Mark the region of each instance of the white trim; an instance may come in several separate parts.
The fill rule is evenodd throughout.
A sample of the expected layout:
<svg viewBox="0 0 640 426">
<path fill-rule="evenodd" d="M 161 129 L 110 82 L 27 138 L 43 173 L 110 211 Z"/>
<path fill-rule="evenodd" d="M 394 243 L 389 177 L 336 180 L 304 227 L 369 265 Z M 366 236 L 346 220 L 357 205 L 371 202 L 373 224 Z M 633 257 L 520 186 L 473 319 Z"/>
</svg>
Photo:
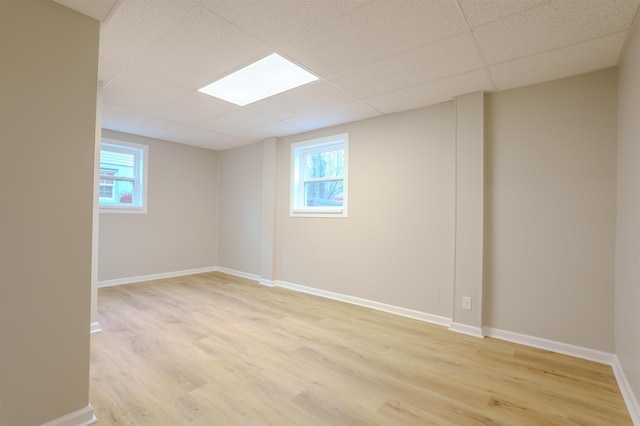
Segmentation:
<svg viewBox="0 0 640 426">
<path fill-rule="evenodd" d="M 406 308 L 386 304 L 370 300 L 314 288 L 279 280 L 275 280 L 273 285 L 296 291 L 326 298 L 336 300 L 361 306 L 398 315 L 442 326 L 449 326 L 451 319 Z"/>
<path fill-rule="evenodd" d="M 305 141 L 296 142 L 291 144 L 290 185 L 290 217 L 313 217 L 336 218 L 348 218 L 348 179 L 349 157 L 349 133 L 342 133 L 335 135 L 327 136 Z M 321 152 L 330 147 L 342 146 L 343 151 L 344 171 L 342 177 L 337 177 L 327 178 L 327 180 L 343 180 L 343 206 L 336 206 L 308 207 L 304 206 L 305 192 L 304 166 L 301 159 L 305 152 Z"/>
<path fill-rule="evenodd" d="M 611 365 L 619 387 L 634 425 L 640 426 L 640 404 L 631 387 L 623 368 L 617 355 L 614 355 L 612 364 Z"/>
<path fill-rule="evenodd" d="M 260 278 L 261 279 L 257 282 L 260 284 L 269 287 L 273 287 L 274 285 L 273 281 L 268 279 Z"/>
<path fill-rule="evenodd" d="M 489 327 L 484 327 L 484 335 L 490 337 L 538 348 L 579 358 L 609 365 L 613 365 L 615 355 L 610 353 L 556 341 L 518 333 Z"/>
<path fill-rule="evenodd" d="M 94 415 L 93 409 L 90 404 L 88 406 L 82 409 L 73 412 L 43 424 L 40 426 L 85 426 L 93 424 L 98 421 Z"/>
<path fill-rule="evenodd" d="M 248 273 L 232 269 L 223 267 L 217 267 L 217 271 L 228 274 L 256 281 L 260 281 L 261 279 L 260 275 Z"/>
<path fill-rule="evenodd" d="M 219 267 L 213 266 L 212 267 L 208 267 L 185 270 L 170 272 L 123 278 L 98 281 L 98 286 L 99 288 L 119 285 L 130 284 L 152 280 L 177 277 L 202 273 L 218 271 Z"/>
<path fill-rule="evenodd" d="M 130 206 L 119 204 L 111 205 L 107 204 L 103 205 L 99 203 L 99 213 L 122 213 L 147 214 L 148 196 L 148 184 L 149 146 L 145 144 L 141 144 L 107 137 L 102 137 L 100 143 L 100 152 L 104 144 L 115 148 L 111 151 L 119 149 L 125 151 L 135 150 L 134 171 L 139 187 L 136 192 L 136 187 L 134 184 L 134 191 L 133 195 L 134 199 L 139 201 L 139 205 Z M 99 158 L 99 164 L 102 164 Z"/>
<path fill-rule="evenodd" d="M 619 388 L 634 425 L 640 426 L 640 405 L 630 385 L 617 355 L 610 353 L 551 340 L 493 328 L 489 327 L 484 327 L 485 336 L 491 337 L 550 351 L 604 364 L 611 366 Z"/>
<path fill-rule="evenodd" d="M 449 330 L 455 332 L 472 336 L 480 338 L 484 338 L 483 329 L 480 327 L 472 326 L 465 324 L 455 322 L 451 322 L 449 326 Z"/>
<path fill-rule="evenodd" d="M 96 322 L 91 322 L 90 327 L 90 334 L 96 333 L 102 331 L 100 327 L 100 326 L 99 322 L 95 321 Z"/>
<path fill-rule="evenodd" d="M 617 355 L 610 353 L 551 340 L 484 326 L 484 332 L 485 336 L 495 338 L 542 349 L 604 364 L 611 366 L 619 388 L 633 422 L 635 426 L 640 426 L 640 405 L 629 383 L 623 368 Z"/>
</svg>

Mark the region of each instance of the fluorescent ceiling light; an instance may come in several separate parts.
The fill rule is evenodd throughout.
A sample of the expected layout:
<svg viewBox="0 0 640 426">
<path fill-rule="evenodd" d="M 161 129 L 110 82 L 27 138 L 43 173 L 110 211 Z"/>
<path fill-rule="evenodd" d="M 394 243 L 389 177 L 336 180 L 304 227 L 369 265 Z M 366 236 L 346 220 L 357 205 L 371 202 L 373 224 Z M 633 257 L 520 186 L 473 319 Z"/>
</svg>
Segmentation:
<svg viewBox="0 0 640 426">
<path fill-rule="evenodd" d="M 317 80 L 317 77 L 275 53 L 256 62 L 204 87 L 198 91 L 224 100 L 242 106 Z"/>
</svg>

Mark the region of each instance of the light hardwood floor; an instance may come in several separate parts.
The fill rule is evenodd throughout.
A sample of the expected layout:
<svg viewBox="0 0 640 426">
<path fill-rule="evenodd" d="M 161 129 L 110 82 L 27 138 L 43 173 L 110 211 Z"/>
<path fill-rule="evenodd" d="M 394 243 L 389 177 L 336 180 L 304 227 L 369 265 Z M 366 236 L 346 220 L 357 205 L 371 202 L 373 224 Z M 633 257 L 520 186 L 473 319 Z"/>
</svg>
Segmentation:
<svg viewBox="0 0 640 426">
<path fill-rule="evenodd" d="M 99 320 L 103 331 L 92 335 L 90 402 L 101 425 L 429 425 L 632 425 L 610 367 L 608 366 L 489 338 L 480 339 L 451 332 L 443 327 L 284 289 L 263 287 L 256 283 L 218 272 L 99 289 Z"/>
</svg>

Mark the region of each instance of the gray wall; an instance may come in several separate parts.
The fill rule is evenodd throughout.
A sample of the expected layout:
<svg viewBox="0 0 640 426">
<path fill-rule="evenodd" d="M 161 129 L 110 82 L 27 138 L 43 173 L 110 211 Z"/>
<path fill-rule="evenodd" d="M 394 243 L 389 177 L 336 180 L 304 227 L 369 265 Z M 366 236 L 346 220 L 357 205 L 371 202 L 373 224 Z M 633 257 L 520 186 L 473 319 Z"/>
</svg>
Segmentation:
<svg viewBox="0 0 640 426">
<path fill-rule="evenodd" d="M 484 316 L 482 325 L 614 353 L 614 272 L 616 153 L 616 98 L 617 70 L 612 69 L 486 96 L 485 187 Z M 279 139 L 278 172 L 275 279 L 451 318 L 454 306 L 453 285 L 455 214 L 455 127 L 453 102 L 400 113 Z M 344 132 L 350 133 L 349 218 L 293 218 L 289 217 L 290 143 Z M 221 153 L 221 170 L 235 171 L 225 178 L 230 214 L 220 215 L 219 227 L 230 231 L 220 245 L 220 258 L 234 258 L 225 266 L 256 273 L 259 264 L 258 241 L 259 171 L 261 144 Z M 247 216 L 257 233 L 252 239 L 246 235 L 231 244 L 233 254 L 224 254 L 235 233 L 241 236 Z"/>
<path fill-rule="evenodd" d="M 613 335 L 616 155 L 616 69 L 604 71 L 487 95 L 486 181 L 485 248 L 485 325 L 493 327 L 614 353 Z"/>
<path fill-rule="evenodd" d="M 0 2 L 1 77 L 0 112 L 1 122 L 0 151 L 0 293 L 0 424 L 8 426 L 29 426 L 38 425 L 88 407 L 89 381 L 89 342 L 94 141 L 95 137 L 99 22 L 47 0 L 8 0 Z"/>
<path fill-rule="evenodd" d="M 371 300 L 450 318 L 452 313 L 455 204 L 455 137 L 454 107 L 452 102 L 280 139 L 278 169 L 278 213 L 276 262 L 278 280 Z M 290 149 L 291 143 L 345 132 L 349 132 L 349 218 L 290 218 L 289 213 Z"/>
<path fill-rule="evenodd" d="M 219 255 L 219 266 L 246 273 L 260 275 L 261 271 L 262 184 L 262 144 L 254 144 L 235 149 L 220 152 L 219 189 L 220 203 L 218 221 L 218 242 L 221 249 Z"/>
<path fill-rule="evenodd" d="M 636 398 L 640 397 L 640 270 L 639 266 L 640 240 L 640 30 L 637 25 L 631 38 L 619 72 L 618 102 L 618 184 L 616 266 L 615 309 L 616 324 L 615 329 L 616 351 Z"/>
<path fill-rule="evenodd" d="M 217 253 L 218 155 L 215 151 L 105 130 L 101 136 L 149 145 L 148 194 L 147 214 L 99 213 L 99 242 L 98 277 L 99 281 L 118 279 L 217 266 Z"/>
</svg>

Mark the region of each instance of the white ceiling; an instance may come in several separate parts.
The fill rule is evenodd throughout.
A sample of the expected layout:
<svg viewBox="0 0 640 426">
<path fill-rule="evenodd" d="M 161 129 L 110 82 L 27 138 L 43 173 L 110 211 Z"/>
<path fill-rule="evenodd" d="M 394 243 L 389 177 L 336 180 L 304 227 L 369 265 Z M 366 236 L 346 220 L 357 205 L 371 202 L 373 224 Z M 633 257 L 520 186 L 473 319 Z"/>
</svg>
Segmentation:
<svg viewBox="0 0 640 426">
<path fill-rule="evenodd" d="M 101 21 L 99 79 L 103 81 L 103 128 L 219 150 L 231 148 L 274 136 L 278 137 L 437 103 L 474 91 L 498 91 L 606 68 L 617 65 L 640 0 L 74 0 L 55 0 Z M 276 51 L 320 77 L 320 81 L 241 107 L 199 93 L 196 89 Z"/>
</svg>

